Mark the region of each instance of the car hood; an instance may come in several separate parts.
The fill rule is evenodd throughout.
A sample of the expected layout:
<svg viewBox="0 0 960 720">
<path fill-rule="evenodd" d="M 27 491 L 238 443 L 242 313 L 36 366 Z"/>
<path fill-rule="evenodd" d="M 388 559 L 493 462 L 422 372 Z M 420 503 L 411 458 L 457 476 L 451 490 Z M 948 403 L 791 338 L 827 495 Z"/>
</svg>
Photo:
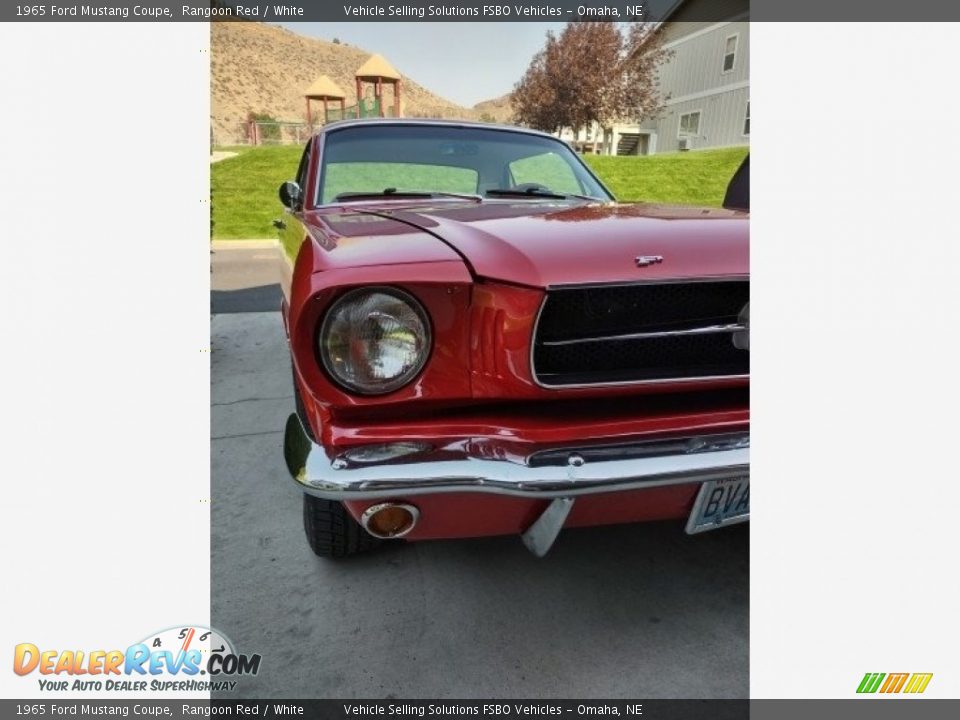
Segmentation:
<svg viewBox="0 0 960 720">
<path fill-rule="evenodd" d="M 749 274 L 748 215 L 729 210 L 643 204 L 629 205 L 583 205 L 572 207 L 567 203 L 537 200 L 410 208 L 380 209 L 375 212 L 420 229 L 440 239 L 459 253 L 477 277 L 536 287 L 573 284 L 737 275 Z M 643 256 L 663 259 L 640 267 L 636 258 Z"/>
</svg>

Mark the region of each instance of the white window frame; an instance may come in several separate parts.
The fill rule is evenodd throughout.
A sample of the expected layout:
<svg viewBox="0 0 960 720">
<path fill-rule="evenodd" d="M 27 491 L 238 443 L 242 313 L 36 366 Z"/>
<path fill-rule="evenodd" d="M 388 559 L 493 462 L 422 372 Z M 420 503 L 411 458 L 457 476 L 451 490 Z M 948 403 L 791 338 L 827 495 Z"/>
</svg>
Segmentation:
<svg viewBox="0 0 960 720">
<path fill-rule="evenodd" d="M 677 138 L 690 137 L 700 137 L 703 113 L 700 108 L 683 112 L 678 114 L 678 121 Z M 697 113 L 698 117 L 697 127 L 695 133 L 686 133 L 682 131 L 682 118 L 685 116 L 692 115 Z"/>
<path fill-rule="evenodd" d="M 746 105 L 744 120 L 742 128 L 742 131 L 746 131 L 750 118 L 750 101 L 748 98 Z M 749 137 L 750 135 L 749 131 L 740 133 L 745 137 Z"/>
<path fill-rule="evenodd" d="M 724 41 L 723 54 L 721 64 L 721 74 L 723 75 L 731 73 L 735 71 L 737 62 L 737 57 L 739 53 L 739 33 L 734 33 L 726 37 Z M 731 54 L 726 51 L 728 41 L 732 38 L 735 40 L 733 52 L 733 63 L 729 69 L 725 69 L 725 65 L 726 57 Z"/>
</svg>

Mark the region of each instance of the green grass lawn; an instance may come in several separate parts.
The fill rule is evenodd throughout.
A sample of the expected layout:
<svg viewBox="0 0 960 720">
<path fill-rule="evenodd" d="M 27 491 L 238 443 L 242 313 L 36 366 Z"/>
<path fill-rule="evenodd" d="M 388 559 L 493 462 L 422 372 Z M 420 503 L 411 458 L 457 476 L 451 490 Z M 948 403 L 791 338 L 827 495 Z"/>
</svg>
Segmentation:
<svg viewBox="0 0 960 720">
<path fill-rule="evenodd" d="M 645 201 L 710 206 L 720 206 L 730 179 L 748 152 L 746 146 L 648 156 L 630 156 L 618 157 L 587 155 L 584 159 L 621 202 L 636 202 Z"/>
<path fill-rule="evenodd" d="M 229 146 L 216 146 L 212 151 L 223 151 L 241 154 L 254 150 L 262 149 L 255 146 L 247 145 L 231 145 Z"/>
<path fill-rule="evenodd" d="M 728 182 L 749 149 L 739 147 L 648 156 L 627 157 L 585 156 L 587 162 L 620 200 L 627 202 L 647 201 L 714 206 L 720 206 Z M 276 237 L 271 221 L 281 216 L 281 206 L 277 194 L 278 186 L 295 175 L 302 150 L 300 146 L 269 146 L 253 148 L 216 148 L 242 152 L 237 156 L 211 165 L 211 181 L 213 193 L 213 237 L 217 239 L 247 239 Z M 459 178 L 450 178 L 448 190 L 459 190 Z M 378 182 L 386 179 L 378 175 Z"/>
<path fill-rule="evenodd" d="M 272 225 L 273 220 L 282 216 L 282 208 L 277 194 L 280 183 L 295 176 L 302 150 L 300 146 L 265 146 L 251 149 L 236 156 L 210 165 L 213 212 L 213 237 L 217 239 L 249 239 L 274 238 L 277 234 Z M 222 148 L 235 151 L 235 148 Z"/>
</svg>

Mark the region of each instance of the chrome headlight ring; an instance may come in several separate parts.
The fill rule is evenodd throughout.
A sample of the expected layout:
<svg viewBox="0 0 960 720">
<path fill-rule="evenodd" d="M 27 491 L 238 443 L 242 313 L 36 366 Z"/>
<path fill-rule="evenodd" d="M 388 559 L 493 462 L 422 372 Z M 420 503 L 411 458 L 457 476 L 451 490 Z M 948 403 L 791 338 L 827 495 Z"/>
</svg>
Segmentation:
<svg viewBox="0 0 960 720">
<path fill-rule="evenodd" d="M 408 292 L 390 286 L 376 286 L 351 289 L 338 297 L 327 310 L 317 337 L 317 345 L 321 363 L 329 377 L 339 386 L 351 392 L 364 395 L 380 395 L 392 392 L 410 383 L 424 367 L 432 350 L 432 334 L 428 315 L 420 302 Z"/>
</svg>

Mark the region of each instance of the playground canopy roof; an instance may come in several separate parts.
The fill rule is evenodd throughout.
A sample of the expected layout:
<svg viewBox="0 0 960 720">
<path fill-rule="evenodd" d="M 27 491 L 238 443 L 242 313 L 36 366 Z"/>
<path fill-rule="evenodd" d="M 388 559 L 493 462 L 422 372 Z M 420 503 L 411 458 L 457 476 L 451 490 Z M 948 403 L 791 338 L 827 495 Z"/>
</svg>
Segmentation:
<svg viewBox="0 0 960 720">
<path fill-rule="evenodd" d="M 355 76 L 362 79 L 373 78 L 377 78 L 395 80 L 400 80 L 402 75 L 395 69 L 380 54 L 374 54 L 356 71 Z"/>
<path fill-rule="evenodd" d="M 305 93 L 305 97 L 313 99 L 344 99 L 346 95 L 328 76 L 322 75 L 312 83 Z"/>
</svg>

